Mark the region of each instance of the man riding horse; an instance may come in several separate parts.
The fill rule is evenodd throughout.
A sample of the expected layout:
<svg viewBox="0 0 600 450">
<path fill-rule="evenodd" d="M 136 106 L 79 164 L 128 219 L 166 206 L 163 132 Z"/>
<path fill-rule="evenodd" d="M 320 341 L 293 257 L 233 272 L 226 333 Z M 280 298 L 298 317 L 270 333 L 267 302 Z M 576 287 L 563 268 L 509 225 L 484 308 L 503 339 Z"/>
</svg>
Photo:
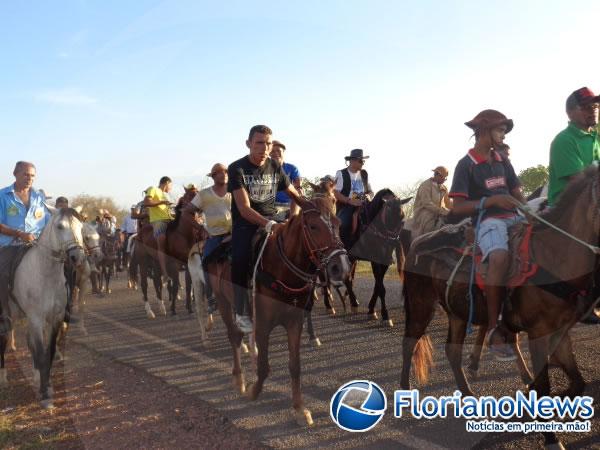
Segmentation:
<svg viewBox="0 0 600 450">
<path fill-rule="evenodd" d="M 227 237 L 231 235 L 232 222 L 231 215 L 231 193 L 227 191 L 228 175 L 226 166 L 217 162 L 213 166 L 208 176 L 214 180 L 213 186 L 204 189 L 198 192 L 190 203 L 190 207 L 199 212 L 204 213 L 204 225 L 209 235 L 204 245 L 202 260 L 206 260 L 211 254 L 223 241 Z M 208 304 L 208 314 L 213 314 L 216 310 L 216 300 L 211 285 L 208 272 L 204 270 L 205 287 Z"/>
<path fill-rule="evenodd" d="M 296 166 L 290 163 L 284 162 L 284 154 L 286 150 L 286 146 L 281 142 L 277 140 L 273 140 L 272 147 L 269 157 L 282 166 L 283 170 L 289 178 L 291 182 L 299 193 L 302 193 L 300 172 Z M 299 210 L 297 205 L 292 201 L 285 191 L 277 192 L 276 199 L 277 221 L 284 221 L 292 215 L 297 214 Z"/>
<path fill-rule="evenodd" d="M 248 290 L 248 275 L 251 258 L 251 241 L 259 227 L 263 227 L 267 232 L 274 231 L 278 224 L 271 218 L 276 214 L 275 201 L 277 191 L 286 191 L 293 201 L 303 203 L 299 193 L 290 182 L 282 167 L 268 156 L 272 146 L 272 130 L 264 125 L 256 125 L 251 128 L 246 144 L 249 149 L 249 154 L 229 165 L 228 170 L 228 190 L 233 195 L 232 214 L 232 280 L 234 287 L 236 323 L 242 332 L 249 334 L 252 330 L 252 322 L 250 314 Z"/>
<path fill-rule="evenodd" d="M 340 237 L 346 249 L 350 249 L 354 243 L 357 231 L 356 226 L 358 225 L 354 218 L 354 214 L 360 212 L 360 208 L 373 198 L 373 194 L 368 179 L 368 173 L 362 168 L 366 160 L 370 156 L 363 156 L 363 149 L 353 149 L 345 159 L 348 165 L 347 167 L 336 172 L 336 183 L 334 194 L 337 201 L 337 215 L 341 222 L 340 229 Z"/>
<path fill-rule="evenodd" d="M 21 250 L 22 246 L 34 242 L 39 236 L 50 219 L 50 214 L 45 204 L 45 195 L 32 186 L 36 176 L 36 169 L 33 163 L 22 161 L 18 161 L 15 166 L 13 173 L 16 182 L 0 191 L 0 335 L 6 335 L 12 328 L 8 309 L 10 274 L 13 262 Z"/>
<path fill-rule="evenodd" d="M 514 122 L 496 110 L 483 110 L 473 120 L 464 123 L 475 132 L 475 146 L 457 164 L 449 196 L 454 200 L 452 211 L 455 216 L 474 216 L 474 225 L 478 231 L 476 238 L 482 253 L 482 261 L 489 261 L 485 290 L 488 308 L 488 332 L 487 339 L 489 350 L 498 359 L 505 360 L 516 359 L 515 354 L 507 343 L 508 331 L 497 326 L 502 302 L 506 294 L 505 281 L 509 265 L 508 240 L 508 228 L 524 219 L 516 213 L 516 204 L 526 202 L 521 194 L 520 183 L 509 160 L 503 158 L 496 150 L 503 142 L 506 134 L 512 130 Z M 475 223 L 481 210 L 481 223 Z"/>
<path fill-rule="evenodd" d="M 146 190 L 144 204 L 148 209 L 150 225 L 152 225 L 154 237 L 156 239 L 158 248 L 157 251 L 158 259 L 164 280 L 168 279 L 166 260 L 166 233 L 167 225 L 173 218 L 171 214 L 169 206 L 171 203 L 167 195 L 171 191 L 172 185 L 172 181 L 168 176 L 163 176 L 159 181 L 159 187 L 151 187 Z"/>
<path fill-rule="evenodd" d="M 548 203 L 549 207 L 553 207 L 569 182 L 593 163 L 600 161 L 600 143 L 597 130 L 599 115 L 600 96 L 596 96 L 589 88 L 583 87 L 570 94 L 566 102 L 566 112 L 569 119 L 569 125 L 557 135 L 552 142 L 550 149 L 549 176 Z M 593 309 L 588 316 L 584 318 L 582 322 L 592 324 L 600 324 L 600 318 Z"/>
<path fill-rule="evenodd" d="M 445 219 L 449 212 L 450 204 L 448 196 L 448 190 L 444 183 L 448 176 L 448 169 L 443 166 L 438 166 L 433 171 L 433 176 L 421 183 L 415 196 L 414 206 L 413 223 L 411 230 L 411 237 L 413 239 L 421 235 L 438 229 L 445 223 Z"/>
</svg>

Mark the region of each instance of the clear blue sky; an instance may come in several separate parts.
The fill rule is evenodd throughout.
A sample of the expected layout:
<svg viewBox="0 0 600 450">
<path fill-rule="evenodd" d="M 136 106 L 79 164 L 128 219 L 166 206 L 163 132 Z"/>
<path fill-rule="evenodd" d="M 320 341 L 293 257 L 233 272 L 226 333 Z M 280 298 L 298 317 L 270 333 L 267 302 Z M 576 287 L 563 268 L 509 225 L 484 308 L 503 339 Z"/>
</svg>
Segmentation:
<svg viewBox="0 0 600 450">
<path fill-rule="evenodd" d="M 354 147 L 364 148 L 371 158 L 366 165 L 375 188 L 404 186 L 428 177 L 432 168 L 443 163 L 451 169 L 471 145 L 469 130 L 462 124 L 484 108 L 497 108 L 515 120 L 515 129 L 507 138 L 517 172 L 535 164 L 547 164 L 549 142 L 566 124 L 564 101 L 570 92 L 585 85 L 600 92 L 597 25 L 600 14 L 600 1 L 525 1 L 455 2 L 345 1 L 260 2 L 254 1 L 207 2 L 199 1 L 63 1 L 1 2 L 0 9 L 0 156 L 2 185 L 10 184 L 15 160 L 28 159 L 38 164 L 38 186 L 55 195 L 95 194 L 111 196 L 124 207 L 140 199 L 142 190 L 167 174 L 180 183 L 201 182 L 214 161 L 228 163 L 247 153 L 244 143 L 250 126 L 265 122 L 287 146 L 286 160 L 296 164 L 307 177 L 331 174 L 344 165 L 343 157 Z"/>
</svg>

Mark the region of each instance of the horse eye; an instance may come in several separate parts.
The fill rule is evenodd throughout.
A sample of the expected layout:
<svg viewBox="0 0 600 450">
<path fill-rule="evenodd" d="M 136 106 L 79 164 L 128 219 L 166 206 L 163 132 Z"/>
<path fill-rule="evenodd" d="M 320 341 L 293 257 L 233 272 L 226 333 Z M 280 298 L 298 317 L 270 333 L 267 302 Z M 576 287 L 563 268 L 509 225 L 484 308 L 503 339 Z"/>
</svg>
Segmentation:
<svg viewBox="0 0 600 450">
<path fill-rule="evenodd" d="M 64 230 L 65 228 L 64 224 L 60 223 L 58 223 L 57 228 L 61 230 Z"/>
</svg>

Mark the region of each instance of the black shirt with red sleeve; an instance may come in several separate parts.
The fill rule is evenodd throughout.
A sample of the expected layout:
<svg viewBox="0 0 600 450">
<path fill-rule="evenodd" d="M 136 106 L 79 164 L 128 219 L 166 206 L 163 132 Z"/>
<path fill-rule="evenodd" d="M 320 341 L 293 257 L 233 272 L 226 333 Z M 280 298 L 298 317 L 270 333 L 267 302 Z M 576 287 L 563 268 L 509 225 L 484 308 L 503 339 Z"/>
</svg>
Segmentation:
<svg viewBox="0 0 600 450">
<path fill-rule="evenodd" d="M 484 197 L 490 197 L 496 195 L 510 195 L 512 190 L 519 187 L 520 183 L 512 165 L 508 159 L 504 159 L 498 152 L 491 150 L 491 162 L 477 154 L 473 148 L 458 163 L 454 172 L 452 185 L 449 193 L 449 197 L 460 197 L 470 201 L 477 201 Z M 483 219 L 491 217 L 510 217 L 516 214 L 516 210 L 509 210 L 493 207 L 485 211 Z"/>
</svg>

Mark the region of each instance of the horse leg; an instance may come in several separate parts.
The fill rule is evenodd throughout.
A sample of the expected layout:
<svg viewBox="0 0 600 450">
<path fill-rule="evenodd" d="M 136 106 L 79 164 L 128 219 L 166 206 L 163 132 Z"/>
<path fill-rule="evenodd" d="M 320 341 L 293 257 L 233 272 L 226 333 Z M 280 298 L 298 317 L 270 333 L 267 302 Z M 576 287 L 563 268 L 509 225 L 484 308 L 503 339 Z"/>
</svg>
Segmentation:
<svg viewBox="0 0 600 450">
<path fill-rule="evenodd" d="M 541 333 L 539 337 L 532 333 L 528 335 L 529 341 L 529 346 L 535 378 L 529 389 L 537 391 L 538 397 L 550 396 L 550 385 L 548 369 L 549 345 L 549 338 Z M 545 446 L 561 448 L 562 445 L 558 439 L 555 433 L 549 432 L 542 433 L 545 442 Z"/>
<path fill-rule="evenodd" d="M 162 292 L 163 288 L 161 270 L 157 262 L 153 262 L 152 273 L 153 282 L 156 294 L 159 304 L 160 312 L 163 316 L 167 315 L 166 307 L 163 298 Z M 167 290 L 168 292 L 168 285 Z"/>
<path fill-rule="evenodd" d="M 320 347 L 321 345 L 320 339 L 315 335 L 313 322 L 312 317 L 312 310 L 304 310 L 304 318 L 306 319 L 307 327 L 307 331 L 309 336 L 309 340 L 310 344 L 314 347 Z"/>
<path fill-rule="evenodd" d="M 559 396 L 573 397 L 581 395 L 585 388 L 585 382 L 581 373 L 578 367 L 572 347 L 572 342 L 569 333 L 566 333 L 562 338 L 554 352 L 553 355 L 569 378 L 569 387 Z"/>
<path fill-rule="evenodd" d="M 517 358 L 515 362 L 520 375 L 521 379 L 526 386 L 530 385 L 533 381 L 533 377 L 530 372 L 523 358 L 519 345 L 519 337 L 518 333 L 509 333 L 508 342 L 513 350 Z"/>
<path fill-rule="evenodd" d="M 425 332 L 434 315 L 436 302 L 431 284 L 431 278 L 415 274 L 407 274 L 405 279 L 404 298 L 406 317 L 405 331 L 402 345 L 403 349 L 403 364 L 401 374 L 401 389 L 410 390 L 410 373 L 413 356 L 415 356 L 415 373 L 418 380 L 427 380 L 428 368 L 431 364 L 432 358 L 431 341 Z"/>
<path fill-rule="evenodd" d="M 350 276 L 345 280 L 345 284 L 350 301 L 352 314 L 358 313 L 359 303 L 355 294 L 353 290 L 353 284 L 355 273 L 357 263 L 354 262 L 351 272 Z"/>
<path fill-rule="evenodd" d="M 173 264 L 168 264 L 168 268 L 167 268 L 170 280 L 170 284 L 168 288 L 170 303 L 171 315 L 176 315 L 176 302 L 178 294 L 179 288 L 179 272 L 177 267 Z"/>
<path fill-rule="evenodd" d="M 449 317 L 449 323 L 448 334 L 445 349 L 446 355 L 448 359 L 456 381 L 458 389 L 462 392 L 463 396 L 470 396 L 474 395 L 468 382 L 465 377 L 462 367 L 462 352 L 464 340 L 466 333 L 466 323 L 462 320 L 455 317 Z"/>
<path fill-rule="evenodd" d="M 15 330 L 13 326 L 8 336 L 8 349 L 13 352 L 16 352 L 17 348 L 16 347 Z"/>
<path fill-rule="evenodd" d="M 372 271 L 375 279 L 375 283 L 373 289 L 372 295 L 368 305 L 368 315 L 370 319 L 377 320 L 378 318 L 377 314 L 375 311 L 376 302 L 379 295 L 379 265 L 373 262 L 371 262 Z"/>
<path fill-rule="evenodd" d="M 192 305 L 192 282 L 190 272 L 189 272 L 187 264 L 186 264 L 185 268 L 185 272 L 186 302 L 186 308 L 189 314 L 193 314 Z"/>
<path fill-rule="evenodd" d="M 393 321 L 389 317 L 389 316 L 385 300 L 386 294 L 386 290 L 384 282 L 384 278 L 389 266 L 378 264 L 375 265 L 379 267 L 379 272 L 378 276 L 379 280 L 379 296 L 381 300 L 381 310 L 382 320 L 384 324 L 389 327 L 393 327 Z"/>
<path fill-rule="evenodd" d="M 467 367 L 467 371 L 470 380 L 476 380 L 478 375 L 479 364 L 483 347 L 484 342 L 487 328 L 485 326 L 479 326 L 477 336 L 470 355 L 469 358 L 469 363 Z"/>
<path fill-rule="evenodd" d="M 225 299 L 219 299 L 218 302 L 219 311 L 227 329 L 228 337 L 232 349 L 233 357 L 233 365 L 232 370 L 233 384 L 240 394 L 245 394 L 246 390 L 245 380 L 241 366 L 241 349 L 243 334 L 233 323 L 233 318 L 232 305 Z"/>
<path fill-rule="evenodd" d="M 140 282 L 143 298 L 145 310 L 148 318 L 150 319 L 154 319 L 155 315 L 151 308 L 150 304 L 148 300 L 148 267 L 146 261 L 140 261 L 139 265 L 140 273 Z M 143 255 L 141 259 L 144 259 Z"/>
<path fill-rule="evenodd" d="M 294 410 L 294 414 L 299 425 L 303 426 L 307 425 L 312 426 L 314 422 L 310 411 L 304 407 L 301 390 L 300 375 L 301 371 L 300 362 L 300 351 L 301 337 L 303 322 L 302 317 L 299 313 L 299 318 L 294 318 L 285 325 L 288 338 L 289 364 L 289 370 L 291 378 L 292 394 L 292 403 Z"/>
<path fill-rule="evenodd" d="M 8 343 L 8 334 L 0 334 L 0 387 L 7 384 L 7 370 L 5 367 L 5 354 Z"/>
<path fill-rule="evenodd" d="M 330 289 L 328 285 L 326 285 L 321 288 L 322 290 L 322 294 L 324 303 L 327 311 L 330 315 L 335 316 L 336 312 L 332 304 L 333 302 L 333 297 Z"/>
<path fill-rule="evenodd" d="M 269 337 L 272 329 L 272 325 L 264 323 L 266 324 L 261 324 L 261 327 L 256 326 L 256 344 L 258 349 L 257 362 L 257 381 L 250 387 L 249 394 L 249 398 L 252 400 L 256 400 L 262 391 L 265 379 L 267 378 L 270 372 L 270 367 L 268 358 L 269 346 Z"/>
</svg>

